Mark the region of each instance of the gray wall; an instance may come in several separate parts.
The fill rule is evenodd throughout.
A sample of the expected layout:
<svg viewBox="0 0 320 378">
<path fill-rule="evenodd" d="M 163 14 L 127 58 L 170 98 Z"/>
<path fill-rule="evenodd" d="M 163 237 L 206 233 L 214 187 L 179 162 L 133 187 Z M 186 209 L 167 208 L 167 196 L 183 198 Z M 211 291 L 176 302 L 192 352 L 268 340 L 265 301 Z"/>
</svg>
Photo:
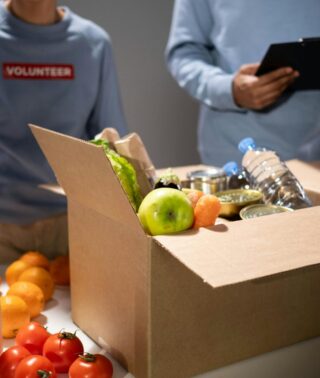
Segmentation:
<svg viewBox="0 0 320 378">
<path fill-rule="evenodd" d="M 158 168 L 163 167 L 198 163 L 199 159 L 196 147 L 196 129 L 198 109 L 196 102 L 177 86 L 169 74 L 164 63 L 164 51 L 170 26 L 173 0 L 150 1 L 146 0 L 135 1 L 113 0 L 80 0 L 74 1 L 66 0 L 58 2 L 68 6 L 75 12 L 94 21 L 108 31 L 112 39 L 126 117 L 130 131 L 138 132 L 145 143 L 153 161 Z"/>
</svg>

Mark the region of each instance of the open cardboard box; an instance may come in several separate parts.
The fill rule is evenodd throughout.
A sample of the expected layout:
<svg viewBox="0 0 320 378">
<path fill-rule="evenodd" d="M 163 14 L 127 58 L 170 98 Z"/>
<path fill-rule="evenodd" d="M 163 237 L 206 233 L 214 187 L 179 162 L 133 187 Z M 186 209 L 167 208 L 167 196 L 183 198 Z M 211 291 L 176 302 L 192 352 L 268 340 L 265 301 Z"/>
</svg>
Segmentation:
<svg viewBox="0 0 320 378">
<path fill-rule="evenodd" d="M 176 235 L 151 237 L 145 234 L 102 148 L 80 140 L 33 126 L 32 131 L 44 152 L 68 198 L 71 275 L 72 316 L 76 324 L 97 342 L 103 346 L 131 372 L 138 378 L 184 378 L 320 335 L 320 231 L 320 206 L 248 220 L 219 224 L 210 228 L 202 228 L 198 231 L 190 230 Z M 293 162 L 298 176 L 306 188 L 310 188 L 313 198 L 320 204 L 320 171 L 299 162 Z"/>
</svg>

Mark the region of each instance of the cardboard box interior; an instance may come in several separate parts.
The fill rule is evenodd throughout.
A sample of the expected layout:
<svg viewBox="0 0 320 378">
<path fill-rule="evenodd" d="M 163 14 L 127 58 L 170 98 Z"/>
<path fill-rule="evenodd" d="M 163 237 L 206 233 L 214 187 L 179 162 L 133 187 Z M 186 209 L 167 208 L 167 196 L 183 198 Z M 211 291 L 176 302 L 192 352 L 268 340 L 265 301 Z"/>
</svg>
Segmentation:
<svg viewBox="0 0 320 378">
<path fill-rule="evenodd" d="M 68 197 L 70 255 L 71 263 L 72 315 L 75 322 L 97 342 L 106 348 L 137 377 L 168 378 L 184 378 L 313 337 L 320 335 L 320 303 L 319 299 L 320 275 L 320 235 L 319 230 L 320 206 L 311 208 L 242 221 L 228 222 L 196 231 L 190 230 L 176 235 L 151 237 L 145 234 L 121 186 L 101 148 L 77 139 L 33 126 L 32 130 Z M 316 204 L 320 204 L 320 170 L 299 162 L 291 162 L 290 167 L 313 196 Z"/>
</svg>

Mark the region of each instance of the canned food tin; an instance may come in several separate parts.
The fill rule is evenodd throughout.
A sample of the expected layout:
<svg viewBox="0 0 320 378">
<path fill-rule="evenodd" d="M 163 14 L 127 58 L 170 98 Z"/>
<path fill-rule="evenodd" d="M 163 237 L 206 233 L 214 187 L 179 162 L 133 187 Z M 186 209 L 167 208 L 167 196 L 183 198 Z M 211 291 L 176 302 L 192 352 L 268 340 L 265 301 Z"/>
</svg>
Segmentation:
<svg viewBox="0 0 320 378">
<path fill-rule="evenodd" d="M 212 194 L 226 189 L 227 185 L 227 178 L 226 174 L 222 169 L 216 168 L 211 168 L 204 170 L 198 170 L 187 173 L 187 180 L 181 181 L 181 186 L 202 191 L 206 194 Z"/>
<path fill-rule="evenodd" d="M 241 209 L 240 214 L 239 214 L 241 219 L 249 219 L 258 217 L 263 216 L 270 215 L 278 213 L 287 212 L 293 211 L 293 209 L 282 206 L 273 205 L 265 204 L 255 204 L 253 205 L 247 206 Z"/>
<path fill-rule="evenodd" d="M 221 191 L 215 194 L 219 199 L 221 203 L 221 208 L 219 216 L 228 218 L 232 218 L 238 215 L 241 209 L 246 206 L 258 203 L 262 200 L 262 194 L 260 191 L 249 189 L 235 189 L 231 190 Z"/>
</svg>

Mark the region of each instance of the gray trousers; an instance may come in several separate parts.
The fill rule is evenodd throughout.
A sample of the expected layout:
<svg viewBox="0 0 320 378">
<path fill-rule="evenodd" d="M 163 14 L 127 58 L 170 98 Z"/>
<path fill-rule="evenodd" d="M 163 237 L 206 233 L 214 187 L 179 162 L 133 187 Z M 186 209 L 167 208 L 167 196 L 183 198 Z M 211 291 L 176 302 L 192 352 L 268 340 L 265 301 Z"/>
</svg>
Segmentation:
<svg viewBox="0 0 320 378">
<path fill-rule="evenodd" d="M 50 259 L 51 259 L 58 255 L 63 255 L 68 253 L 68 239 L 67 214 L 61 214 L 49 218 L 43 219 L 31 224 L 26 225 L 6 224 L 0 224 L 0 264 L 6 264 L 18 259 L 21 255 L 27 251 L 37 251 L 43 253 Z"/>
</svg>

